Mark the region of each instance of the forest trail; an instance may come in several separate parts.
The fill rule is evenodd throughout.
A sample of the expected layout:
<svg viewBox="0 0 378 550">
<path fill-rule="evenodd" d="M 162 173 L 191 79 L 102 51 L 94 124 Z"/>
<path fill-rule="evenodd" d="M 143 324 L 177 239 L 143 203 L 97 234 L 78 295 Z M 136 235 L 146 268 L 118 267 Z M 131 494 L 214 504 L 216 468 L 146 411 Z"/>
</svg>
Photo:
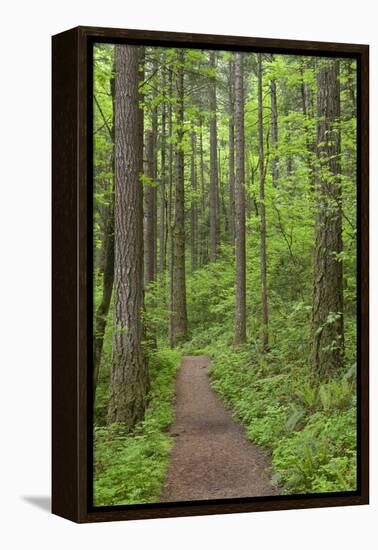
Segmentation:
<svg viewBox="0 0 378 550">
<path fill-rule="evenodd" d="M 176 380 L 176 419 L 169 431 L 176 440 L 171 455 L 171 461 L 161 497 L 162 502 L 260 496 L 272 495 L 276 492 L 269 479 L 269 464 L 261 451 L 246 439 L 242 428 L 235 422 L 211 387 L 208 373 L 210 361 L 207 356 L 187 356 L 182 358 L 181 367 Z"/>
</svg>

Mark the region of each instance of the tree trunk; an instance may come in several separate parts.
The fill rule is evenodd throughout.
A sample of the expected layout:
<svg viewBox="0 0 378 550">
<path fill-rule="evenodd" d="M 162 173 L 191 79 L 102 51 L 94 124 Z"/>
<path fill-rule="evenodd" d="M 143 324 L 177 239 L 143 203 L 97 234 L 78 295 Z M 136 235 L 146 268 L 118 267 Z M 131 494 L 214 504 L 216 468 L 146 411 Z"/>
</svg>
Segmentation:
<svg viewBox="0 0 378 550">
<path fill-rule="evenodd" d="M 209 90 L 210 127 L 210 182 L 209 205 L 210 229 L 210 246 L 209 255 L 210 261 L 214 261 L 217 259 L 218 251 L 218 213 L 217 208 L 218 182 L 217 159 L 217 124 L 216 111 L 217 107 L 216 94 L 216 80 L 215 76 L 210 77 Z M 216 71 L 215 52 L 211 50 L 210 55 L 209 65 L 212 70 Z"/>
<path fill-rule="evenodd" d="M 96 313 L 94 336 L 94 366 L 93 385 L 94 399 L 98 380 L 101 361 L 104 337 L 107 323 L 107 318 L 109 310 L 113 288 L 114 274 L 114 215 L 113 208 L 111 205 L 107 225 L 104 245 L 105 249 L 103 277 L 103 290 L 102 299 Z"/>
<path fill-rule="evenodd" d="M 288 88 L 285 88 L 283 92 L 283 103 L 284 103 L 282 108 L 284 120 L 285 120 L 284 139 L 282 139 L 284 145 L 283 150 L 285 151 L 286 177 L 286 186 L 288 190 L 293 190 L 293 156 L 291 144 L 292 124 L 289 115 L 292 109 L 292 98 L 288 91 Z M 283 161 L 282 164 L 283 167 Z"/>
<path fill-rule="evenodd" d="M 235 71 L 232 57 L 229 61 L 229 191 L 228 214 L 228 224 L 230 241 L 234 246 L 235 242 L 235 156 L 234 133 L 235 132 L 234 125 L 234 89 Z"/>
<path fill-rule="evenodd" d="M 166 192 L 165 188 L 166 184 L 165 180 L 166 178 L 166 108 L 166 103 L 164 100 L 162 106 L 161 129 L 161 152 L 160 195 L 160 216 L 159 239 L 159 271 L 162 277 L 166 267 L 166 224 L 165 218 L 166 216 Z M 163 74 L 163 88 L 165 94 L 165 71 Z"/>
<path fill-rule="evenodd" d="M 222 201 L 223 200 L 222 193 L 222 172 L 221 159 L 220 148 L 218 148 L 217 153 L 217 165 L 218 175 L 217 196 L 216 194 L 217 200 L 216 204 L 217 220 L 217 245 L 218 249 L 221 239 L 221 232 L 222 222 L 225 218 L 225 228 L 227 224 L 227 217 L 226 212 L 223 208 Z"/>
<path fill-rule="evenodd" d="M 246 174 L 245 179 L 246 179 L 246 183 L 245 187 L 246 191 L 245 201 L 246 205 L 246 218 L 249 219 L 252 217 L 253 201 L 253 194 L 252 196 L 253 190 L 254 181 L 253 170 L 253 165 L 252 161 L 250 162 L 245 161 L 246 166 L 245 170 Z M 247 184 L 248 180 L 250 183 L 249 185 Z"/>
<path fill-rule="evenodd" d="M 139 179 L 142 166 L 141 158 L 143 137 L 142 115 L 139 108 L 139 93 L 138 86 L 140 78 L 139 65 L 142 53 L 141 47 L 127 45 L 116 45 L 115 50 L 116 61 L 115 84 L 115 187 L 114 212 L 115 230 L 114 291 L 115 306 L 111 384 L 111 393 L 108 414 L 108 422 L 123 422 L 130 431 L 144 417 L 148 380 L 147 366 L 141 346 L 143 334 L 142 318 L 143 300 L 143 239 L 142 186 Z"/>
<path fill-rule="evenodd" d="M 173 249 L 173 176 L 173 145 L 172 141 L 173 135 L 173 114 L 172 103 L 170 102 L 168 106 L 168 134 L 169 138 L 168 145 L 168 197 L 167 214 L 168 236 L 168 309 L 168 342 L 171 349 L 173 346 L 173 276 L 174 278 L 173 269 L 174 264 Z M 169 97 L 172 98 L 173 92 L 173 77 L 172 70 L 169 70 Z"/>
<path fill-rule="evenodd" d="M 219 168 L 218 183 L 218 202 L 217 206 L 219 225 L 219 244 L 221 241 L 223 233 L 227 239 L 229 233 L 228 205 L 226 203 L 226 186 L 224 183 L 224 173 L 222 170 L 221 154 L 221 150 L 219 147 L 218 156 L 218 164 Z M 224 226 L 224 231 L 221 230 Z"/>
<path fill-rule="evenodd" d="M 277 187 L 278 178 L 279 174 L 278 170 L 278 166 L 279 160 L 277 152 L 278 140 L 278 121 L 277 100 L 276 81 L 273 77 L 270 82 L 270 88 L 271 110 L 271 140 L 273 152 L 273 156 L 271 165 L 272 175 L 272 183 L 273 187 Z M 273 54 L 271 57 L 272 61 L 274 60 Z"/>
<path fill-rule="evenodd" d="M 309 91 L 307 86 L 304 80 L 304 70 L 303 63 L 302 61 L 301 70 L 301 89 L 302 109 L 305 122 L 305 126 L 306 152 L 306 159 L 309 177 L 309 183 L 311 191 L 315 191 L 314 190 L 316 184 L 313 158 L 315 155 L 315 144 L 311 137 L 312 132 L 310 127 L 309 98 Z"/>
<path fill-rule="evenodd" d="M 101 362 L 103 343 L 113 288 L 114 274 L 114 189 L 115 167 L 115 82 L 113 77 L 110 83 L 112 98 L 112 125 L 110 135 L 113 145 L 111 165 L 112 164 L 111 202 L 109 209 L 104 239 L 103 286 L 102 300 L 97 310 L 95 320 L 93 359 L 93 398 L 94 400 L 97 386 Z"/>
<path fill-rule="evenodd" d="M 152 191 L 153 201 L 152 217 L 153 229 L 153 263 L 154 277 L 155 279 L 158 269 L 158 264 L 157 245 L 158 237 L 157 214 L 158 207 L 157 192 L 158 171 L 157 154 L 158 119 L 158 108 L 155 104 L 152 109 L 151 117 L 153 145 L 152 150 L 152 178 L 155 184 Z M 153 74 L 156 74 L 158 70 L 158 64 L 156 56 L 153 63 Z"/>
<path fill-rule="evenodd" d="M 235 53 L 235 127 L 236 149 L 236 168 L 235 191 L 235 249 L 236 271 L 236 296 L 235 319 L 235 332 L 234 343 L 238 345 L 246 342 L 246 256 L 245 233 L 245 155 L 244 132 L 244 89 L 243 66 L 243 53 Z"/>
<path fill-rule="evenodd" d="M 345 59 L 344 63 L 346 67 L 347 76 L 346 74 L 347 80 L 346 85 L 350 99 L 351 105 L 351 117 L 356 116 L 356 96 L 355 92 L 356 86 L 356 72 L 353 66 L 355 62 L 353 59 Z"/>
<path fill-rule="evenodd" d="M 191 266 L 191 270 L 194 271 L 197 269 L 198 265 L 197 228 L 197 200 L 196 196 L 197 190 L 197 182 L 196 159 L 196 136 L 193 131 L 191 138 L 192 151 L 191 160 L 191 181 L 192 189 L 194 196 L 191 201 Z"/>
<path fill-rule="evenodd" d="M 155 278 L 155 260 L 156 254 L 155 227 L 156 193 L 154 175 L 154 146 L 155 138 L 152 130 L 145 131 L 145 165 L 144 172 L 146 177 L 152 182 L 145 185 L 144 198 L 144 283 L 146 288 Z"/>
<path fill-rule="evenodd" d="M 318 209 L 315 232 L 314 276 L 312 315 L 312 369 L 321 379 L 333 375 L 342 368 L 344 347 L 343 306 L 343 265 L 339 255 L 342 250 L 342 203 L 340 173 L 340 131 L 339 127 L 340 105 L 339 62 L 334 60 L 325 60 L 321 62 L 317 80 L 317 142 L 318 164 L 316 188 L 316 195 L 318 202 Z"/>
<path fill-rule="evenodd" d="M 177 93 L 176 119 L 177 129 L 175 147 L 176 180 L 175 197 L 175 206 L 173 236 L 173 301 L 172 338 L 173 346 L 176 346 L 183 342 L 187 339 L 186 285 L 185 276 L 185 223 L 184 200 L 184 158 L 183 143 L 184 131 L 183 127 L 184 123 L 184 50 L 180 49 L 179 54 L 176 85 Z"/>
<path fill-rule="evenodd" d="M 200 117 L 200 167 L 201 189 L 201 229 L 200 248 L 201 246 L 200 261 L 201 265 L 205 265 L 208 261 L 208 244 L 207 240 L 208 234 L 208 226 L 206 212 L 206 198 L 205 175 L 204 157 L 203 138 L 203 129 L 202 120 Z"/>
<path fill-rule="evenodd" d="M 264 160 L 264 145 L 263 122 L 263 108 L 262 85 L 262 54 L 258 54 L 258 120 L 259 154 L 259 171 L 260 193 L 260 203 L 261 243 L 261 289 L 262 311 L 262 351 L 265 352 L 268 347 L 268 309 L 267 286 L 267 269 L 266 246 L 266 224 L 265 201 L 265 183 Z"/>
</svg>

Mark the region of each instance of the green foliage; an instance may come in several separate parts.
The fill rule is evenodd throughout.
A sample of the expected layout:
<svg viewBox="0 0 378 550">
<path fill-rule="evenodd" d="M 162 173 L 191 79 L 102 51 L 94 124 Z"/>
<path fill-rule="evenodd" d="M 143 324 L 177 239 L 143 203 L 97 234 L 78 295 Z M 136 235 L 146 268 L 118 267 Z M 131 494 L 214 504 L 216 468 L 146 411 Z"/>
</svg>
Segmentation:
<svg viewBox="0 0 378 550">
<path fill-rule="evenodd" d="M 190 332 L 195 336 L 196 344 L 202 347 L 208 343 L 216 336 L 220 336 L 224 331 L 223 321 L 231 318 L 233 314 L 234 304 L 234 268 L 231 251 L 229 245 L 224 245 L 219 260 L 215 263 L 210 263 L 193 273 L 187 282 L 187 305 L 190 315 L 188 315 Z M 202 330 L 204 326 L 208 328 L 211 334 Z"/>
<path fill-rule="evenodd" d="M 304 368 L 303 374 L 294 368 L 287 374 L 273 374 L 266 376 L 267 365 L 257 367 L 258 356 L 255 364 L 251 363 L 250 352 L 246 350 L 220 350 L 216 345 L 212 347 L 213 359 L 211 371 L 214 388 L 228 404 L 236 418 L 245 425 L 247 437 L 257 444 L 265 447 L 272 452 L 272 461 L 274 472 L 274 482 L 280 486 L 280 492 L 291 493 L 341 491 L 354 490 L 356 482 L 356 426 L 355 389 L 345 377 L 319 386 L 312 386 L 307 381 L 308 374 Z"/>
<path fill-rule="evenodd" d="M 311 308 L 303 301 L 288 301 L 284 310 L 278 295 L 273 296 L 270 321 L 273 345 L 265 356 L 261 355 L 258 340 L 252 337 L 258 325 L 252 313 L 248 318 L 249 343 L 236 348 L 232 346 L 233 330 L 233 284 L 232 271 L 228 270 L 227 249 L 216 263 L 198 270 L 188 278 L 188 298 L 189 316 L 192 320 L 192 338 L 184 348 L 184 353 L 207 353 L 212 359 L 210 372 L 213 387 L 230 409 L 235 419 L 245 425 L 246 435 L 250 440 L 266 449 L 272 454 L 273 480 L 279 487 L 279 492 L 289 494 L 355 490 L 356 483 L 356 417 L 355 364 L 347 362 L 339 377 L 326 382 L 320 383 L 313 378 L 308 365 L 309 343 L 309 329 Z M 249 296 L 248 311 L 258 312 L 259 305 L 255 294 Z M 257 277 L 250 261 L 248 277 Z M 351 324 L 346 322 L 346 339 L 349 338 Z"/>
<path fill-rule="evenodd" d="M 209 354 L 212 360 L 211 373 L 213 387 L 245 428 L 247 437 L 271 453 L 274 479 L 283 493 L 327 492 L 353 490 L 356 485 L 356 199 L 356 116 L 351 95 L 355 90 L 355 60 L 341 61 L 341 114 L 339 125 L 341 136 L 341 176 L 336 177 L 342 187 L 343 249 L 334 259 L 343 262 L 345 349 L 345 363 L 336 378 L 323 383 L 314 379 L 309 368 L 314 234 L 319 188 L 313 180 L 314 171 L 330 183 L 336 182 L 324 158 L 319 158 L 316 146 L 316 65 L 311 57 L 279 55 L 263 57 L 263 117 L 265 157 L 265 205 L 267 225 L 267 268 L 269 312 L 269 351 L 261 356 L 260 199 L 258 185 L 259 160 L 257 87 L 255 54 L 245 55 L 245 162 L 248 344 L 234 348 L 235 274 L 234 250 L 227 233 L 227 220 L 229 169 L 229 61 L 234 56 L 229 52 L 216 52 L 216 68 L 210 68 L 208 51 L 188 50 L 180 61 L 177 49 L 147 47 L 145 53 L 145 76 L 141 89 L 145 128 L 151 128 L 154 113 L 165 104 L 166 112 L 172 107 L 172 134 L 169 138 L 166 120 L 166 155 L 171 144 L 185 154 L 186 270 L 187 303 L 190 340 L 179 350 L 167 351 L 168 301 L 168 273 L 161 274 L 145 290 L 145 309 L 143 316 L 146 332 L 145 351 L 148 355 L 151 386 L 145 419 L 131 435 L 119 425 L 106 426 L 113 334 L 113 302 L 108 315 L 95 408 L 95 503 L 100 505 L 152 502 L 158 500 L 172 445 L 166 430 L 173 419 L 173 384 L 180 354 Z M 99 43 L 95 48 L 94 79 L 94 302 L 96 311 L 102 296 L 101 254 L 104 244 L 104 234 L 113 198 L 113 162 L 111 81 L 113 76 L 114 46 Z M 216 114 L 218 149 L 220 254 L 216 262 L 207 263 L 209 219 L 209 124 Z M 198 208 L 197 243 L 201 258 L 199 269 L 190 273 L 190 210 L 195 200 Z M 178 70 L 183 65 L 185 74 L 184 125 L 180 128 L 177 121 L 177 92 L 175 82 Z M 271 109 L 270 86 L 273 79 L 277 88 L 278 142 L 274 145 L 271 139 Z M 218 112 L 210 113 L 206 96 L 209 81 L 216 80 Z M 141 185 L 156 187 L 159 200 L 162 169 L 159 150 L 155 182 L 141 173 Z M 192 133 L 196 135 L 197 189 L 193 188 L 191 177 Z M 271 165 L 274 156 L 278 159 L 278 184 L 273 188 Z M 159 351 L 152 353 L 148 339 L 151 334 L 155 335 Z M 162 143 L 162 125 L 159 117 L 157 142 L 158 150 Z M 329 314 L 327 323 L 334 323 L 340 312 Z M 329 200 L 328 207 L 331 213 L 337 205 Z M 178 130 L 183 130 L 181 142 L 177 142 Z M 166 163 L 166 199 L 169 167 Z"/>
<path fill-rule="evenodd" d="M 133 504 L 137 503 L 156 502 L 159 498 L 162 483 L 166 473 L 171 445 L 171 440 L 166 430 L 173 421 L 174 382 L 180 355 L 179 351 L 165 350 L 150 354 L 149 361 L 151 388 L 149 395 L 149 402 L 144 421 L 140 423 L 133 434 L 127 434 L 122 424 L 114 424 L 107 427 L 96 427 L 94 454 L 95 463 L 94 482 L 94 497 L 95 505 Z"/>
<path fill-rule="evenodd" d="M 326 414 L 318 412 L 311 416 L 304 428 L 279 441 L 273 452 L 273 466 L 277 473 L 276 482 L 283 484 L 287 493 L 306 493 L 338 491 L 350 491 L 356 489 L 356 412 L 355 407 L 350 407 L 347 411 L 343 412 L 338 411 Z"/>
</svg>

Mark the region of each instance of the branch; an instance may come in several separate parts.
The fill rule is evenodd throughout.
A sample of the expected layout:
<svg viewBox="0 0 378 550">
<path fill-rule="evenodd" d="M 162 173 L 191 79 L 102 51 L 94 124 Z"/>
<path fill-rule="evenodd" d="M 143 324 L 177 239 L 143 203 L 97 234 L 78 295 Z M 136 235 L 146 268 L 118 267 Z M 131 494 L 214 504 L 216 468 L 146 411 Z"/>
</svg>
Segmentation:
<svg viewBox="0 0 378 550">
<path fill-rule="evenodd" d="M 113 136 L 111 128 L 110 128 L 107 120 L 96 97 L 94 94 L 94 100 L 98 108 L 104 122 L 104 127 L 105 125 L 109 133 L 110 138 L 113 139 Z"/>
</svg>

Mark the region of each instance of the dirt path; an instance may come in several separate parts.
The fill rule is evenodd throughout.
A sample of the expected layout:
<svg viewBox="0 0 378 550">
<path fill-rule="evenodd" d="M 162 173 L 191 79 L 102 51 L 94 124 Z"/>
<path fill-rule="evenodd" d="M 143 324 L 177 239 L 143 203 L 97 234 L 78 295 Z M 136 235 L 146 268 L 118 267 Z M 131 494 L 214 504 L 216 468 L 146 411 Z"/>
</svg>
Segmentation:
<svg viewBox="0 0 378 550">
<path fill-rule="evenodd" d="M 176 419 L 170 430 L 171 434 L 176 439 L 172 452 L 171 461 L 161 497 L 161 502 L 171 502 L 175 501 L 264 496 L 275 494 L 275 490 L 270 483 L 268 465 L 263 453 L 246 439 L 242 428 L 232 420 L 231 416 L 211 387 L 208 373 L 209 359 L 206 355 L 194 357 L 183 357 L 176 383 Z"/>
</svg>

